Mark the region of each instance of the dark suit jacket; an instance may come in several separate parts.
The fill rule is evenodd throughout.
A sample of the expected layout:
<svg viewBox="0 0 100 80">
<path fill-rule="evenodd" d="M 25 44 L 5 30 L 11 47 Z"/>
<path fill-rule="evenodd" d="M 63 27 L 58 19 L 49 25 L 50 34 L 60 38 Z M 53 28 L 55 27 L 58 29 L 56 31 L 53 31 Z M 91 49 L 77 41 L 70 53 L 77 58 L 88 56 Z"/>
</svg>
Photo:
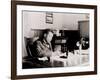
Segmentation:
<svg viewBox="0 0 100 80">
<path fill-rule="evenodd" d="M 39 39 L 35 41 L 31 46 L 31 53 L 32 57 L 50 57 L 52 55 L 52 51 L 51 44 L 47 43 L 46 40 L 39 40 Z"/>
</svg>

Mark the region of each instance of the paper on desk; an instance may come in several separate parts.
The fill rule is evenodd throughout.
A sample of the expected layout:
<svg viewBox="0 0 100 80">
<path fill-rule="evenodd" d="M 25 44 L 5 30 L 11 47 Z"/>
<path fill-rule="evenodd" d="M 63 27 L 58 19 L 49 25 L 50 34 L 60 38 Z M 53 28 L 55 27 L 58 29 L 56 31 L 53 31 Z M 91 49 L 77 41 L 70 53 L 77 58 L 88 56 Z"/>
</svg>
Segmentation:
<svg viewBox="0 0 100 80">
<path fill-rule="evenodd" d="M 47 57 L 41 57 L 43 58 L 38 58 L 38 59 L 43 61 L 48 60 Z"/>
</svg>

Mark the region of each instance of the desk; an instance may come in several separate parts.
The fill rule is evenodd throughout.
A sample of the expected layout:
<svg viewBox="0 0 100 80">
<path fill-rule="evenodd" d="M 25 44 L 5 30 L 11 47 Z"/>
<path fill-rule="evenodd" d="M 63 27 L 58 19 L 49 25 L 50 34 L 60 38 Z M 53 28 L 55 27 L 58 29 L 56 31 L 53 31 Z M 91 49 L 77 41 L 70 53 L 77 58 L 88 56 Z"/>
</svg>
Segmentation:
<svg viewBox="0 0 100 80">
<path fill-rule="evenodd" d="M 56 53 L 52 55 L 50 61 L 51 59 L 51 63 L 52 67 L 64 67 L 77 66 L 81 65 L 87 63 L 89 64 L 89 50 L 82 50 L 82 54 L 79 53 L 79 50 L 76 50 L 74 54 L 70 52 L 68 53 L 68 57 L 66 58 L 60 58 L 60 56 L 66 56 L 66 53 L 62 54 L 64 53 L 60 53 L 58 54 Z M 86 65 L 87 65 L 88 64 L 86 64 Z"/>
<path fill-rule="evenodd" d="M 61 55 L 57 55 L 53 56 L 55 55 L 51 56 L 51 59 L 50 57 L 52 67 L 56 67 L 54 66 L 58 67 L 57 66 L 61 67 L 65 67 L 68 66 L 68 62 L 67 58 L 60 58 L 60 56 L 66 56 L 66 54 L 59 54 Z"/>
</svg>

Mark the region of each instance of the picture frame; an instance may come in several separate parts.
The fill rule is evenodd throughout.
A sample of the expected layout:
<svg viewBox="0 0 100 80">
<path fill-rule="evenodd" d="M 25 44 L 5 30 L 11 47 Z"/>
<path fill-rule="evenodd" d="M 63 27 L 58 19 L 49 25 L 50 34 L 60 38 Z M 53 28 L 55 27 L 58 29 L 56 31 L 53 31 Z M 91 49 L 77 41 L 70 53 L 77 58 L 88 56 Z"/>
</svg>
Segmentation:
<svg viewBox="0 0 100 80">
<path fill-rule="evenodd" d="M 46 23 L 53 24 L 53 13 L 47 12 L 46 13 Z"/>
<path fill-rule="evenodd" d="M 53 77 L 70 76 L 88 75 L 92 75 L 97 74 L 97 6 L 95 5 L 90 5 L 74 4 L 58 3 L 41 2 L 24 1 L 11 1 L 11 78 L 12 80 L 17 79 L 21 79 L 38 78 Z M 86 67 L 81 67 L 75 68 L 77 67 L 71 68 L 54 68 L 51 69 L 47 68 L 41 69 L 43 68 L 37 69 L 33 69 L 31 70 L 27 69 L 27 71 L 24 71 L 22 68 L 22 55 L 19 54 L 22 53 L 22 37 L 22 33 L 24 32 L 22 27 L 23 25 L 23 20 L 22 22 L 23 15 L 23 11 L 27 11 L 28 10 L 34 10 L 39 11 L 44 10 L 45 12 L 48 11 L 53 13 L 55 10 L 59 12 L 61 9 L 61 13 L 67 11 L 65 10 L 69 10 L 67 12 L 76 13 L 80 13 L 79 11 L 81 10 L 81 13 L 88 13 L 90 16 L 88 17 L 90 21 L 89 28 L 91 29 L 89 33 L 90 37 L 90 46 L 91 50 L 90 59 L 90 66 Z M 47 22 L 45 23 L 51 23 L 47 25 L 49 25 L 53 24 L 54 18 L 52 14 L 49 15 L 51 16 L 47 15 L 46 14 L 46 19 L 43 20 Z M 81 23 L 80 21 L 79 23 Z M 58 71 L 56 70 L 58 69 Z M 29 8 L 30 7 L 32 8 Z M 86 16 L 87 18 L 87 15 Z M 65 27 L 64 28 L 65 30 Z"/>
</svg>

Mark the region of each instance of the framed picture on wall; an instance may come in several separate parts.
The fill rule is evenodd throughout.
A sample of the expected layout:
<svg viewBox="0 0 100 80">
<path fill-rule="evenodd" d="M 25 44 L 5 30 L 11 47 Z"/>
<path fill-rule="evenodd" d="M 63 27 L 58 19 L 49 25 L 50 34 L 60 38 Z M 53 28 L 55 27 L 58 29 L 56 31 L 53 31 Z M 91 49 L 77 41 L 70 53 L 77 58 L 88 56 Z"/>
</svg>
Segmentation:
<svg viewBox="0 0 100 80">
<path fill-rule="evenodd" d="M 53 24 L 53 13 L 49 12 L 46 12 L 46 23 Z"/>
<path fill-rule="evenodd" d="M 11 1 L 11 76 L 12 80 L 15 79 L 22 79 L 37 78 L 52 77 L 69 76 L 88 75 L 97 74 L 97 6 L 95 5 L 84 5 L 76 4 L 56 3 L 38 2 L 26 1 Z"/>
</svg>

